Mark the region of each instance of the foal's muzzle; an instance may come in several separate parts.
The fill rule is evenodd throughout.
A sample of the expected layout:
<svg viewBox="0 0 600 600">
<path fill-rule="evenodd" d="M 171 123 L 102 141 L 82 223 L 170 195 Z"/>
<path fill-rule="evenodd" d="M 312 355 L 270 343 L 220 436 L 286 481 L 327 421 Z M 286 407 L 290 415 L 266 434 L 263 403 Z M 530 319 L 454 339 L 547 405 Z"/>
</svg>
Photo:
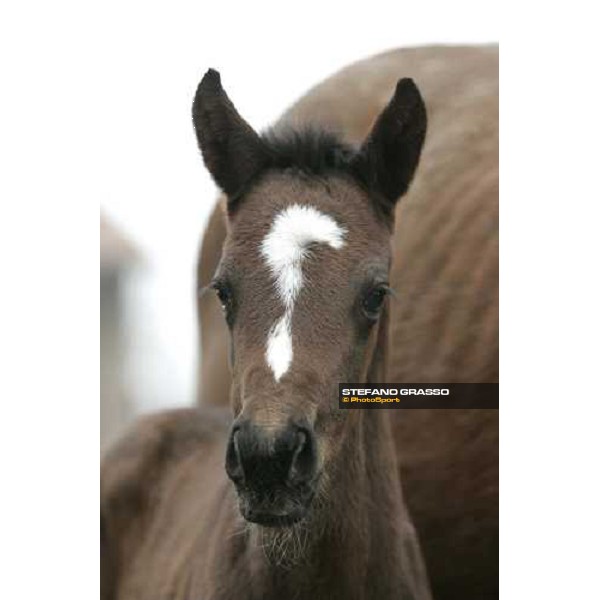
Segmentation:
<svg viewBox="0 0 600 600">
<path fill-rule="evenodd" d="M 317 475 L 317 452 L 314 434 L 311 428 L 292 423 L 276 434 L 271 434 L 254 425 L 248 419 L 234 424 L 229 441 L 226 458 L 226 472 L 236 486 L 242 514 L 246 520 L 268 526 L 283 526 L 290 525 L 302 519 L 309 509 L 314 493 Z"/>
</svg>

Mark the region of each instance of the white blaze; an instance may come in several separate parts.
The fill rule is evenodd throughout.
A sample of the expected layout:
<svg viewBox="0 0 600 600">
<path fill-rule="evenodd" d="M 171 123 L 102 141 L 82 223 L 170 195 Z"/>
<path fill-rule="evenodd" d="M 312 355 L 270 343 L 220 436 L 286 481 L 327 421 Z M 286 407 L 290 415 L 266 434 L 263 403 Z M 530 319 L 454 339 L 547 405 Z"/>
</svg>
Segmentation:
<svg viewBox="0 0 600 600">
<path fill-rule="evenodd" d="M 270 330 L 267 341 L 266 360 L 278 381 L 286 373 L 292 363 L 293 353 L 291 330 L 291 320 L 294 303 L 303 284 L 302 262 L 309 254 L 309 245 L 316 243 L 324 243 L 335 249 L 342 248 L 345 230 L 338 225 L 333 218 L 310 206 L 294 204 L 277 214 L 269 232 L 261 243 L 261 254 L 265 259 L 275 279 L 278 294 L 285 307 L 285 313 Z"/>
</svg>

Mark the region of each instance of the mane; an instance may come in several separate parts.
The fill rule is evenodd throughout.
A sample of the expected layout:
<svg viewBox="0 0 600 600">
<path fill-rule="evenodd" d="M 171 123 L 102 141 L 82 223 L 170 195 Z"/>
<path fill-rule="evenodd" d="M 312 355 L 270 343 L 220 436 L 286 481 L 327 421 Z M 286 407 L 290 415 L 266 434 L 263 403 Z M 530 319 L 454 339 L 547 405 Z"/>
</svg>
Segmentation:
<svg viewBox="0 0 600 600">
<path fill-rule="evenodd" d="M 344 142 L 333 132 L 313 127 L 306 127 L 302 129 L 294 129 L 290 127 L 280 129 L 270 129 L 261 136 L 268 149 L 270 155 L 269 168 L 281 170 L 291 169 L 317 176 L 321 176 L 337 172 L 351 174 L 351 162 L 357 151 L 355 147 Z"/>
</svg>

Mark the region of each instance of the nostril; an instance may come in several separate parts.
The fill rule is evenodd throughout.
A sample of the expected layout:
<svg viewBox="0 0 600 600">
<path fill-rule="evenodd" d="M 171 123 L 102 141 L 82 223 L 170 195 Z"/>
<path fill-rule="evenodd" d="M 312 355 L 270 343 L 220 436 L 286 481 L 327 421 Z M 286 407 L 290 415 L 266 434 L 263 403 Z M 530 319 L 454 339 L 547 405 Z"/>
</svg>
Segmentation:
<svg viewBox="0 0 600 600">
<path fill-rule="evenodd" d="M 299 429 L 296 437 L 297 441 L 291 462 L 289 475 L 292 482 L 302 482 L 309 481 L 314 476 L 316 469 L 316 451 L 314 441 L 314 437 L 311 432 L 305 429 Z"/>
<path fill-rule="evenodd" d="M 305 431 L 299 430 L 296 435 L 296 445 L 293 454 L 290 466 L 290 472 L 293 476 L 295 470 L 297 470 L 302 460 L 299 458 L 306 446 L 307 441 L 307 437 Z"/>
<path fill-rule="evenodd" d="M 239 483 L 243 481 L 244 477 L 244 473 L 240 457 L 239 442 L 239 428 L 237 427 L 232 430 L 228 444 L 226 455 L 226 471 L 231 480 L 235 483 Z"/>
<path fill-rule="evenodd" d="M 245 489 L 266 490 L 288 484 L 304 484 L 313 480 L 316 472 L 317 455 L 314 435 L 311 429 L 290 424 L 285 431 L 274 436 L 266 434 L 248 421 L 235 424 L 231 431 L 226 450 L 225 469 L 228 476 L 237 487 L 241 486 Z"/>
</svg>

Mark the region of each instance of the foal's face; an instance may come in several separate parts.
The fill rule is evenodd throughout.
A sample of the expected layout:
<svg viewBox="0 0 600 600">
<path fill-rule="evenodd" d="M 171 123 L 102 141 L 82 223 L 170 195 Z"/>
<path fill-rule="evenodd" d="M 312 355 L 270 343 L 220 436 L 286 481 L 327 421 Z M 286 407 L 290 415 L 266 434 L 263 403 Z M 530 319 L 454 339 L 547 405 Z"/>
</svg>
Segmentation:
<svg viewBox="0 0 600 600">
<path fill-rule="evenodd" d="M 231 335 L 233 380 L 232 401 L 235 418 L 228 446 L 225 469 L 237 488 L 242 514 L 247 520 L 270 526 L 286 526 L 305 517 L 338 450 L 349 413 L 338 409 L 337 383 L 365 381 L 373 353 L 388 290 L 393 203 L 407 188 L 417 163 L 425 130 L 425 110 L 414 84 L 400 83 L 390 104 L 382 114 L 363 148 L 355 154 L 325 138 L 310 138 L 308 149 L 301 147 L 302 138 L 294 138 L 293 148 L 279 146 L 257 136 L 238 115 L 220 86 L 219 76 L 210 71 L 199 86 L 194 106 L 194 118 L 204 159 L 216 180 L 228 195 L 229 231 L 213 286 L 221 301 Z M 391 159 L 397 162 L 393 175 L 381 170 Z M 306 151 L 322 155 L 316 162 Z"/>
<path fill-rule="evenodd" d="M 225 316 L 231 332 L 233 378 L 232 399 L 236 419 L 227 466 L 232 479 L 238 484 L 243 514 L 250 520 L 278 523 L 302 517 L 317 489 L 318 479 L 335 448 L 344 422 L 337 400 L 337 382 L 364 380 L 369 356 L 376 338 L 377 324 L 388 289 L 390 227 L 376 215 L 365 193 L 355 184 L 339 178 L 324 182 L 300 178 L 291 174 L 269 174 L 249 192 L 230 221 L 231 228 L 213 284 L 222 299 Z"/>
</svg>

